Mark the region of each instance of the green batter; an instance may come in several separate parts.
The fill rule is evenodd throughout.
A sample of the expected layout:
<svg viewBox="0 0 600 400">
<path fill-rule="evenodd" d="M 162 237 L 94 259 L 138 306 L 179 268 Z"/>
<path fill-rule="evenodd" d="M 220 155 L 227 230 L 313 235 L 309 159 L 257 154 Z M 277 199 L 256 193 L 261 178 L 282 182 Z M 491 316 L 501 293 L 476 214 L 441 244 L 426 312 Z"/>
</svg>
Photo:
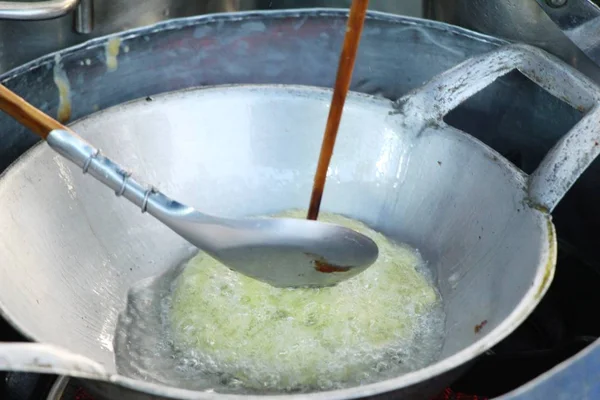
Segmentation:
<svg viewBox="0 0 600 400">
<path fill-rule="evenodd" d="M 319 219 L 349 227 L 370 237 L 379 245 L 379 260 L 364 272 L 334 287 L 319 289 L 279 289 L 235 272 L 202 253 L 192 259 L 175 283 L 172 298 L 171 322 L 175 347 L 194 358 L 199 367 L 209 373 L 223 374 L 245 387 L 262 390 L 292 390 L 312 388 L 334 388 L 345 382 L 363 382 L 382 370 L 407 361 L 402 359 L 411 349 L 416 333 L 422 328 L 423 318 L 439 301 L 436 290 L 416 268 L 423 263 L 418 252 L 404 245 L 396 244 L 359 222 L 339 215 L 323 213 Z M 281 216 L 303 218 L 305 211 L 287 212 Z"/>
</svg>

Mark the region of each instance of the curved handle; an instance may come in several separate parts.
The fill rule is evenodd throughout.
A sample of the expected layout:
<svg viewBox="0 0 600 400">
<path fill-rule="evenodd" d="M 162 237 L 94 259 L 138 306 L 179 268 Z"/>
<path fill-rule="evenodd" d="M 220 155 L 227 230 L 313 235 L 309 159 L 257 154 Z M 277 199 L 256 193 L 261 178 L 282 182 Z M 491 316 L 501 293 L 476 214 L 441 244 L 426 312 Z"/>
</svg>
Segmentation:
<svg viewBox="0 0 600 400">
<path fill-rule="evenodd" d="M 9 371 L 64 375 L 68 375 L 82 378 L 102 380 L 108 379 L 109 375 L 107 371 L 100 364 L 85 357 L 68 351 L 59 347 L 50 344 L 18 342 L 12 343 L 0 342 L 0 371 Z"/>
<path fill-rule="evenodd" d="M 397 105 L 406 119 L 406 124 L 417 126 L 425 126 L 432 123 L 450 129 L 456 129 L 445 124 L 442 119 L 447 113 L 500 77 L 516 69 L 551 94 L 586 114 L 549 152 L 529 180 L 529 197 L 533 204 L 550 212 L 589 165 L 600 154 L 600 89 L 590 80 L 578 71 L 540 49 L 523 44 L 507 45 L 488 54 L 470 59 L 437 76 L 420 88 L 398 100 Z"/>
<path fill-rule="evenodd" d="M 0 19 L 19 20 L 42 20 L 56 18 L 66 14 L 75 8 L 78 4 L 80 0 L 45 0 L 47 1 L 23 2 L 0 2 Z"/>
</svg>

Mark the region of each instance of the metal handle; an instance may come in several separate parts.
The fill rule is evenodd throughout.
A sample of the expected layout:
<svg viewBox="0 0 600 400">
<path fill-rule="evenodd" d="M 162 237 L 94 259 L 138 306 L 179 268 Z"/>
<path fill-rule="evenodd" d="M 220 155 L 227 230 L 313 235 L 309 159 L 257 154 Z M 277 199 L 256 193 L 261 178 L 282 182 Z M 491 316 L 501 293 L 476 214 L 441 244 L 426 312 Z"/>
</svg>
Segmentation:
<svg viewBox="0 0 600 400">
<path fill-rule="evenodd" d="M 86 357 L 73 353 L 59 347 L 50 344 L 18 342 L 12 343 L 0 342 L 0 371 L 11 371 L 50 374 L 67 375 L 90 379 L 108 379 L 109 374 L 102 366 Z"/>
<path fill-rule="evenodd" d="M 65 15 L 75 8 L 78 4 L 80 0 L 45 0 L 47 1 L 23 2 L 0 2 L 0 19 L 19 20 L 42 20 L 56 18 Z"/>
<path fill-rule="evenodd" d="M 470 59 L 435 77 L 421 88 L 398 100 L 397 104 L 406 119 L 405 123 L 414 126 L 420 126 L 434 123 L 452 129 L 443 122 L 443 117 L 450 111 L 500 77 L 516 69 L 554 96 L 562 100 L 586 114 L 549 152 L 529 179 L 529 198 L 536 205 L 551 211 L 579 177 L 600 152 L 600 89 L 590 80 L 582 74 L 556 58 L 537 48 L 521 44 L 515 44 L 506 46 L 487 54 Z"/>
<path fill-rule="evenodd" d="M 94 0 L 80 0 L 79 4 L 76 9 L 75 13 L 74 22 L 74 28 L 77 33 L 83 34 L 87 34 L 91 33 L 94 27 Z"/>
<path fill-rule="evenodd" d="M 147 212 L 165 224 L 178 232 L 173 226 L 172 213 L 181 215 L 194 210 L 189 207 L 179 203 L 164 194 L 153 187 L 141 183 L 132 178 L 130 173 L 118 164 L 101 154 L 99 150 L 70 131 L 59 129 L 54 129 L 47 135 L 46 140 L 50 147 L 65 158 L 82 168 L 83 173 L 87 173 L 113 190 L 117 196 L 122 196 L 140 208 L 143 213 Z M 195 212 L 196 216 L 203 215 L 209 220 L 213 217 Z"/>
<path fill-rule="evenodd" d="M 51 148 L 64 157 L 82 168 L 83 172 L 89 174 L 113 190 L 117 196 L 122 196 L 141 208 L 142 212 L 146 212 L 150 198 L 154 199 L 154 194 L 160 193 L 151 187 L 146 187 L 130 177 L 132 175 L 119 165 L 101 154 L 99 150 L 69 131 L 56 129 L 50 132 L 46 139 Z"/>
</svg>

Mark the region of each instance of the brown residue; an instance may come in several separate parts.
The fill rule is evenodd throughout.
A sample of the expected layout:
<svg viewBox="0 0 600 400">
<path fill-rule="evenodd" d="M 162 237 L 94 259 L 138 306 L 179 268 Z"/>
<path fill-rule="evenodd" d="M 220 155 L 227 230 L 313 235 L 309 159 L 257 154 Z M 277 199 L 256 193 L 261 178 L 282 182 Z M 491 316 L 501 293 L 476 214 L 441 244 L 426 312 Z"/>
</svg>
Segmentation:
<svg viewBox="0 0 600 400">
<path fill-rule="evenodd" d="M 332 265 L 324 261 L 319 260 L 315 260 L 315 269 L 320 272 L 325 273 L 344 272 L 348 271 L 351 267 L 344 267 Z"/>
<path fill-rule="evenodd" d="M 488 321 L 487 320 L 483 320 L 480 324 L 476 325 L 475 324 L 474 330 L 475 334 L 480 333 L 480 331 L 484 328 Z"/>
<path fill-rule="evenodd" d="M 313 221 L 317 219 L 324 188 L 327 172 L 332 155 L 335 142 L 347 93 L 349 89 L 358 47 L 368 6 L 368 0 L 353 0 L 350 10 L 342 51 L 340 56 L 332 100 L 322 144 L 321 151 L 315 176 L 307 218 Z"/>
</svg>

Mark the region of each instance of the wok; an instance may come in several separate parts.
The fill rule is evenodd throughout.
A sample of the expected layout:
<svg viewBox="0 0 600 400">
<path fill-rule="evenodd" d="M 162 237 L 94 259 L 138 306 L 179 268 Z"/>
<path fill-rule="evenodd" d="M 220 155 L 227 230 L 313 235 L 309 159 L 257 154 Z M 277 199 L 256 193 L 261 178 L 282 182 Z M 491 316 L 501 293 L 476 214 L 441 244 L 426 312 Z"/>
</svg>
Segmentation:
<svg viewBox="0 0 600 400">
<path fill-rule="evenodd" d="M 356 93 L 349 94 L 332 163 L 332 171 L 323 200 L 323 209 L 356 217 L 388 235 L 419 248 L 435 274 L 447 316 L 445 339 L 440 361 L 412 373 L 378 383 L 329 392 L 285 395 L 294 398 L 352 398 L 390 393 L 403 398 L 425 398 L 441 390 L 472 360 L 513 331 L 533 310 L 553 280 L 556 252 L 555 232 L 549 213 L 600 151 L 600 91 L 588 79 L 556 59 L 535 48 L 513 45 L 470 60 L 440 75 L 397 102 Z M 160 397 L 193 399 L 226 397 L 222 393 L 193 391 L 125 377 L 116 371 L 112 346 L 117 316 L 124 309 L 127 289 L 137 281 L 158 274 L 187 257 L 187 243 L 160 224 L 136 212 L 97 183 L 81 175 L 43 143 L 30 150 L 7 170 L 0 181 L 0 305 L 3 315 L 36 343 L 0 344 L 0 369 L 66 374 L 89 379 L 85 384 L 97 390 L 115 386 Z M 307 86 L 241 85 L 212 87 L 175 92 L 114 107 L 76 122 L 73 128 L 119 162 L 127 162 L 137 174 L 153 181 L 165 192 L 213 213 L 236 216 L 271 213 L 307 205 L 331 91 Z M 478 140 L 444 123 L 442 117 L 466 99 L 514 69 L 586 114 L 552 150 L 530 177 Z"/>
</svg>

